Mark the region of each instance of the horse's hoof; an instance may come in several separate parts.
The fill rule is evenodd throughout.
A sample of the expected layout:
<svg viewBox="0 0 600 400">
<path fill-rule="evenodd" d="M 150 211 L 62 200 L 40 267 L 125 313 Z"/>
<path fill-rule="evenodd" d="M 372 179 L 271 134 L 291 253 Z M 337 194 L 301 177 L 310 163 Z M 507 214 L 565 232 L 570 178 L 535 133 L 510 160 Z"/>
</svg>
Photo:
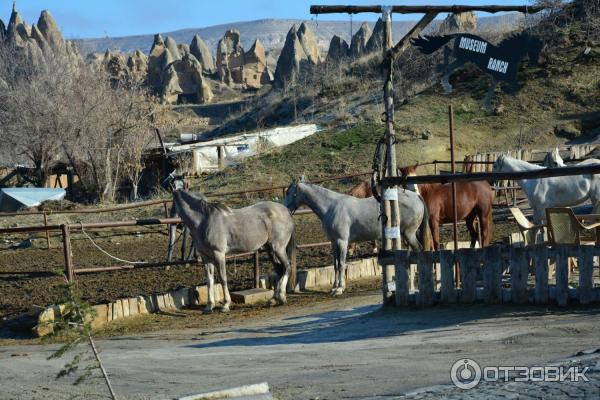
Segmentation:
<svg viewBox="0 0 600 400">
<path fill-rule="evenodd" d="M 338 287 L 333 294 L 333 296 L 339 296 L 343 294 L 344 290 L 343 288 L 339 287 Z"/>
<path fill-rule="evenodd" d="M 203 310 L 203 314 L 211 314 L 213 313 L 213 309 L 211 308 L 204 308 Z"/>
<path fill-rule="evenodd" d="M 283 297 L 276 300 L 278 306 L 284 305 L 288 302 L 287 301 L 285 297 Z"/>
<path fill-rule="evenodd" d="M 230 308 L 227 304 L 227 306 L 223 306 L 220 310 L 222 313 L 226 313 L 230 312 Z"/>
</svg>

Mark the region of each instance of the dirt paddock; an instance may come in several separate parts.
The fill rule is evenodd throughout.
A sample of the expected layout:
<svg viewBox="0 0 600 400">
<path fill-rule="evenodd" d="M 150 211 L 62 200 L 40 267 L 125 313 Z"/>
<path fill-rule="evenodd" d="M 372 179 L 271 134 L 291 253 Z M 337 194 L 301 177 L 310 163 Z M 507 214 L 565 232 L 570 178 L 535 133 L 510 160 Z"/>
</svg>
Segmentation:
<svg viewBox="0 0 600 400">
<path fill-rule="evenodd" d="M 440 306 L 429 309 L 380 309 L 380 291 L 374 291 L 366 284 L 351 287 L 350 293 L 334 300 L 325 294 L 311 293 L 290 296 L 290 305 L 282 307 L 235 307 L 230 314 L 203 315 L 200 309 L 189 309 L 175 314 L 149 315 L 115 322 L 97 335 L 97 345 L 116 391 L 121 399 L 144 399 L 171 398 L 207 391 L 267 381 L 277 399 L 321 399 L 392 398 L 420 388 L 449 384 L 451 364 L 462 358 L 471 358 L 484 365 L 541 365 L 571 356 L 597 345 L 597 333 L 600 326 L 600 309 L 593 307 L 561 309 L 549 307 L 471 305 Z M 55 380 L 56 373 L 68 359 L 46 360 L 58 346 L 51 344 L 28 344 L 7 341 L 0 348 L 0 381 L 10 382 L 3 390 L 4 398 L 61 400 L 71 398 L 106 398 L 106 393 L 98 374 L 80 385 L 72 386 L 72 378 Z"/>
</svg>

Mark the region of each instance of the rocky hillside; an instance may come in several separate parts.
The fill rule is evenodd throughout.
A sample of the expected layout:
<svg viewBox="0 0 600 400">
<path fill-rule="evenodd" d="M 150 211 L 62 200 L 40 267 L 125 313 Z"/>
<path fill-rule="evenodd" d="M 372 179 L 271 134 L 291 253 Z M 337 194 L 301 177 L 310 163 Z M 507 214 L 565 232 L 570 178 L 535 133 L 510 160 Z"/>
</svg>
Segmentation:
<svg viewBox="0 0 600 400">
<path fill-rule="evenodd" d="M 195 35 L 202 37 L 210 50 L 216 53 L 217 44 L 227 30 L 236 30 L 240 32 L 242 47 L 249 49 L 255 40 L 259 39 L 263 44 L 267 52 L 278 52 L 283 46 L 288 32 L 292 25 L 297 24 L 298 26 L 304 21 L 291 19 L 262 19 L 264 20 L 238 22 L 201 28 L 193 28 L 161 33 L 163 37 L 170 36 L 178 43 L 190 43 Z M 103 53 L 107 50 L 130 53 L 138 49 L 148 53 L 153 42 L 153 34 L 145 34 L 125 37 L 107 38 L 79 39 L 74 41 L 79 48 L 82 54 L 95 53 Z M 350 21 L 328 21 L 318 19 L 318 27 L 314 21 L 310 21 L 309 25 L 316 35 L 316 40 L 320 50 L 325 54 L 332 36 L 337 35 L 349 42 L 350 26 Z M 507 14 L 503 15 L 480 18 L 479 26 L 484 30 L 516 25 L 522 18 L 520 14 Z M 396 21 L 394 25 L 394 37 L 399 38 L 414 25 L 415 21 Z M 354 34 L 359 30 L 363 21 L 355 18 L 352 25 Z M 375 23 L 369 22 L 371 30 Z"/>
</svg>

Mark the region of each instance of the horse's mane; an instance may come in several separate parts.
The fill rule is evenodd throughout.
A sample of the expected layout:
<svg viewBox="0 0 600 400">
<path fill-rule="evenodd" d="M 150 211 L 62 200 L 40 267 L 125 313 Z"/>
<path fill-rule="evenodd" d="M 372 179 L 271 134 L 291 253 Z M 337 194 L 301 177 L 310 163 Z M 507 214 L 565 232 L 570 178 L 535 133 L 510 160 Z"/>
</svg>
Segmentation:
<svg viewBox="0 0 600 400">
<path fill-rule="evenodd" d="M 232 211 L 232 209 L 226 205 L 220 202 L 211 202 L 203 195 L 198 193 L 194 193 L 187 191 L 183 193 L 187 194 L 187 201 L 193 209 L 194 208 L 200 210 L 204 213 L 208 213 L 212 211 L 220 211 L 228 213 Z"/>
<path fill-rule="evenodd" d="M 497 47 L 505 47 L 505 46 L 509 47 L 526 45 L 528 40 L 530 36 L 530 33 L 524 30 L 523 31 L 516 33 L 511 34 L 500 42 Z"/>
</svg>

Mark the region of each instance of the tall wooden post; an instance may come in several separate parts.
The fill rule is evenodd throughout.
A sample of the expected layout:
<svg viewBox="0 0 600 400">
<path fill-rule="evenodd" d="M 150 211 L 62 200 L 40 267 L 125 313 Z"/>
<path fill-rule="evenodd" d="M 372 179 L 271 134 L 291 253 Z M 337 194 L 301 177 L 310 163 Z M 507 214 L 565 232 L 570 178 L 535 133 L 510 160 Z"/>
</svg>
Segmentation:
<svg viewBox="0 0 600 400">
<path fill-rule="evenodd" d="M 384 25 L 384 59 L 383 63 L 384 81 L 384 98 L 386 121 L 385 137 L 386 149 L 386 165 L 385 176 L 391 177 L 396 176 L 396 162 L 394 120 L 394 104 L 393 71 L 394 57 L 392 53 L 393 44 L 392 31 L 391 6 L 381 6 Z M 397 186 L 388 187 L 382 186 L 382 237 L 385 250 L 401 250 L 400 219 Z M 393 290 L 390 285 L 394 271 L 394 267 L 390 265 L 383 265 L 383 305 L 391 303 Z M 404 303 L 404 298 L 396 296 L 396 302 Z M 406 269 L 400 269 L 400 273 L 404 273 Z M 408 292 L 405 300 L 408 304 Z"/>
<path fill-rule="evenodd" d="M 455 166 L 454 137 L 454 124 L 453 107 L 451 103 L 448 108 L 449 120 L 450 146 L 451 158 L 451 173 L 455 174 L 456 171 Z M 458 234 L 457 219 L 458 221 L 456 198 L 457 198 L 456 187 L 456 183 L 452 181 L 452 194 L 453 216 L 453 232 L 454 250 L 457 251 L 458 249 Z M 455 272 L 455 286 L 458 287 L 460 283 L 460 266 L 457 261 Z"/>
<path fill-rule="evenodd" d="M 220 146 L 217 146 L 218 166 L 219 171 L 220 170 L 224 169 L 224 163 L 225 151 L 224 146 L 218 145 Z"/>
<path fill-rule="evenodd" d="M 63 239 L 63 251 L 65 263 L 65 270 L 67 278 L 70 283 L 74 281 L 74 273 L 73 269 L 71 249 L 70 232 L 69 225 L 65 224 L 62 224 L 61 227 Z"/>
</svg>

